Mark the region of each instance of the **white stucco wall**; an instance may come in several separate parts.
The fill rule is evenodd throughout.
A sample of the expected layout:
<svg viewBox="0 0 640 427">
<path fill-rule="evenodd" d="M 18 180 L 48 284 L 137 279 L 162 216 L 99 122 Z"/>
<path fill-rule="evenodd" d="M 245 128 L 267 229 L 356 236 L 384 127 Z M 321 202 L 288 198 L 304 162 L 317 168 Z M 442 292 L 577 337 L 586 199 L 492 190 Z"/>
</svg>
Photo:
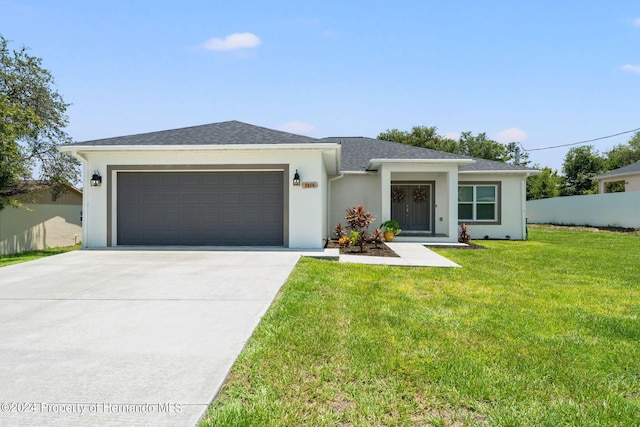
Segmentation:
<svg viewBox="0 0 640 427">
<path fill-rule="evenodd" d="M 82 206 L 78 205 L 30 204 L 24 204 L 22 208 L 7 207 L 0 211 L 0 254 L 7 254 L 53 247 L 70 246 L 76 244 L 81 240 L 82 230 L 81 220 Z"/>
<path fill-rule="evenodd" d="M 627 192 L 636 191 L 640 191 L 640 174 L 637 175 L 626 177 L 625 184 L 625 191 Z"/>
<path fill-rule="evenodd" d="M 624 182 L 624 191 L 627 192 L 636 191 L 640 191 L 640 173 L 635 175 L 623 176 L 606 178 L 599 180 L 598 184 L 599 186 L 599 193 L 603 194 L 606 193 L 606 184 L 613 182 Z"/>
<path fill-rule="evenodd" d="M 110 197 L 112 225 L 111 241 L 114 246 L 117 241 L 117 170 L 111 171 L 111 177 L 107 173 L 107 167 L 142 165 L 158 166 L 157 170 L 197 170 L 198 165 L 202 166 L 202 170 L 213 170 L 211 166 L 229 166 L 240 167 L 247 164 L 247 170 L 264 165 L 266 169 L 271 169 L 269 165 L 289 165 L 289 176 L 284 176 L 288 186 L 289 248 L 317 248 L 322 247 L 325 230 L 327 180 L 320 149 L 289 149 L 256 150 L 234 149 L 191 150 L 187 149 L 159 151 L 152 150 L 100 151 L 79 152 L 85 164 L 84 201 L 85 222 L 83 230 L 83 244 L 89 248 L 107 247 L 108 238 L 107 233 L 108 199 Z M 318 188 L 293 187 L 292 181 L 297 168 L 303 182 L 318 182 Z M 104 178 L 101 187 L 91 187 L 89 181 L 95 170 Z M 181 169 L 180 165 L 189 165 L 191 169 Z"/>
<path fill-rule="evenodd" d="M 614 226 L 619 227 L 640 228 L 640 192 L 635 192 L 612 193 L 592 195 L 584 195 L 527 201 L 527 215 L 530 223 L 546 223 L 566 225 Z"/>
<path fill-rule="evenodd" d="M 380 178 L 376 172 L 364 174 L 346 174 L 341 178 L 336 179 L 330 182 L 330 205 L 329 224 L 328 226 L 329 238 L 336 238 L 333 234 L 333 230 L 337 223 L 341 223 L 346 226 L 345 217 L 345 212 L 348 208 L 359 205 L 373 214 L 376 219 L 370 229 L 375 229 L 383 222 L 382 215 L 380 191 Z"/>
<path fill-rule="evenodd" d="M 501 182 L 501 223 L 493 225 L 478 223 L 466 222 L 470 232 L 472 239 L 480 240 L 487 236 L 492 239 L 504 239 L 509 235 L 511 239 L 518 240 L 522 240 L 526 238 L 525 231 L 525 213 L 526 185 L 525 177 L 520 174 L 498 174 L 460 173 L 459 178 L 459 182 Z"/>
</svg>

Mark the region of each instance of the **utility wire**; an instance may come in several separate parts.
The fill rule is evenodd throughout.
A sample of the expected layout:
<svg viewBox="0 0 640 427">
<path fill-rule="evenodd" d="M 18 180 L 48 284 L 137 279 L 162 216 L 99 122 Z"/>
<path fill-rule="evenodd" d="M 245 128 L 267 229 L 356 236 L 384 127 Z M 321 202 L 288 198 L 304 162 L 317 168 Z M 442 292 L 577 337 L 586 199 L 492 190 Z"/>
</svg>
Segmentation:
<svg viewBox="0 0 640 427">
<path fill-rule="evenodd" d="M 534 151 L 538 151 L 552 149 L 564 147 L 577 145 L 596 141 L 610 138 L 629 133 L 635 132 L 640 130 L 640 128 L 635 129 L 618 133 L 606 136 L 596 138 L 588 140 L 581 141 L 573 143 L 559 145 L 539 148 L 527 149 L 522 146 L 523 151 L 527 151 L 529 152 Z"/>
</svg>

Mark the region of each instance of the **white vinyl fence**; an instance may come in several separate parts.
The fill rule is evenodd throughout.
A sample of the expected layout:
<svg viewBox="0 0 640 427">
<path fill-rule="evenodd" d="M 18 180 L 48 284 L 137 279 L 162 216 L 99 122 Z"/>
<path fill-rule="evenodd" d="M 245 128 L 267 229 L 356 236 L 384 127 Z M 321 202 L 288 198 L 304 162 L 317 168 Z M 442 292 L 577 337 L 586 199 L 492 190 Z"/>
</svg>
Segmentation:
<svg viewBox="0 0 640 427">
<path fill-rule="evenodd" d="M 529 223 L 546 223 L 564 225 L 610 226 L 632 228 L 640 228 L 640 191 L 613 193 L 564 197 L 527 201 L 527 218 Z"/>
</svg>

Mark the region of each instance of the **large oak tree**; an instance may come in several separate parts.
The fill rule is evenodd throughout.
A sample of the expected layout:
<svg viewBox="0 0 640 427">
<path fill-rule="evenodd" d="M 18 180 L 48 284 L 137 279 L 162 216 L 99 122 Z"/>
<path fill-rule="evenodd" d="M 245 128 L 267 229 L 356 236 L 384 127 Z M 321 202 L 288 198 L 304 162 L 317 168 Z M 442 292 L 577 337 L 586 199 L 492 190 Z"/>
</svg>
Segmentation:
<svg viewBox="0 0 640 427">
<path fill-rule="evenodd" d="M 16 202 L 10 188 L 22 180 L 33 179 L 34 175 L 51 185 L 55 194 L 63 191 L 63 184 L 77 181 L 79 177 L 79 162 L 70 155 L 59 153 L 58 146 L 72 141 L 64 129 L 68 123 L 66 112 L 68 105 L 55 88 L 55 83 L 52 74 L 42 66 L 42 59 L 28 54 L 28 48 L 10 49 L 8 40 L 0 36 L 0 209 Z"/>
</svg>

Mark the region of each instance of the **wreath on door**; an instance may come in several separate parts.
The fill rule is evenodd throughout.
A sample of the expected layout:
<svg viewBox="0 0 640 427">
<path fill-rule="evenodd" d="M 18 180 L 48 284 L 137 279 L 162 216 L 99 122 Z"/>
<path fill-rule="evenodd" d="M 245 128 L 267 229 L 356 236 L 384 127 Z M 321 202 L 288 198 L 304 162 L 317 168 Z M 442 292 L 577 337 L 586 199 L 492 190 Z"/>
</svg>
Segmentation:
<svg viewBox="0 0 640 427">
<path fill-rule="evenodd" d="M 406 199 L 406 195 L 405 191 L 401 188 L 398 188 L 398 187 L 393 189 L 392 194 L 392 200 L 395 202 L 402 202 Z"/>
<path fill-rule="evenodd" d="M 421 203 L 427 200 L 427 195 L 425 191 L 420 188 L 417 189 L 413 191 L 413 201 L 416 203 Z"/>
</svg>

